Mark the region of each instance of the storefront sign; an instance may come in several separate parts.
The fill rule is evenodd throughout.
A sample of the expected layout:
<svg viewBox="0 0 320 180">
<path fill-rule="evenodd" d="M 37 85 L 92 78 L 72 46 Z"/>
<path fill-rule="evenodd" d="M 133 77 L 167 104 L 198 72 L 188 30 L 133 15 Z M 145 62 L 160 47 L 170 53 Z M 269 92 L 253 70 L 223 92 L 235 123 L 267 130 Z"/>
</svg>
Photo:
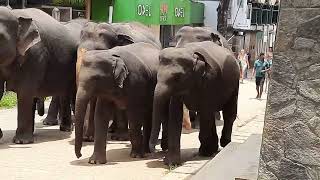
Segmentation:
<svg viewBox="0 0 320 180">
<path fill-rule="evenodd" d="M 185 16 L 185 9 L 183 8 L 179 8 L 177 7 L 174 9 L 175 17 L 182 18 L 186 17 Z"/>
<path fill-rule="evenodd" d="M 160 9 L 160 22 L 164 22 L 167 21 L 168 17 L 167 18 L 168 14 L 168 4 L 161 4 Z"/>
<path fill-rule="evenodd" d="M 137 7 L 137 14 L 140 16 L 144 16 L 151 17 L 151 5 L 146 5 L 138 4 Z"/>
<path fill-rule="evenodd" d="M 150 25 L 176 25 L 199 24 L 203 23 L 204 4 L 197 1 L 187 0 L 114 0 L 114 5 L 113 22 L 130 22 L 135 21 Z"/>
</svg>

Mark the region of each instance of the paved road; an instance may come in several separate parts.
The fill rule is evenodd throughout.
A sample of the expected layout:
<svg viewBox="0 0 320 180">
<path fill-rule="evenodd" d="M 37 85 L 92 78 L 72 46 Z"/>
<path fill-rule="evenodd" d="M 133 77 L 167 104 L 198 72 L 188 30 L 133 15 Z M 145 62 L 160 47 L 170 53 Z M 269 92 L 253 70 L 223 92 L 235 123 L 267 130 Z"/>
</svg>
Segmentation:
<svg viewBox="0 0 320 180">
<path fill-rule="evenodd" d="M 130 146 L 130 142 L 123 142 L 109 141 L 107 148 L 107 157 L 108 163 L 105 165 L 94 166 L 87 163 L 88 159 L 93 152 L 93 143 L 85 143 L 82 151 L 83 157 L 78 160 L 74 154 L 74 133 L 70 133 L 60 132 L 58 126 L 49 127 L 43 126 L 41 122 L 43 117 L 36 117 L 35 143 L 26 145 L 16 145 L 11 143 L 16 127 L 16 108 L 9 110 L 0 110 L 0 126 L 3 130 L 4 136 L 0 141 L 0 171 L 1 179 L 45 179 L 49 180 L 58 179 L 75 179 L 79 180 L 102 179 L 115 179 L 119 180 L 126 179 L 151 179 L 153 180 L 160 179 L 170 172 L 167 167 L 162 164 L 162 153 L 155 157 L 149 157 L 142 159 L 135 159 L 129 158 Z M 258 134 L 262 132 L 266 95 L 260 100 L 254 99 L 255 95 L 255 86 L 253 82 L 245 80 L 245 84 L 241 84 L 239 98 L 239 115 L 234 127 L 233 141 L 238 142 L 242 142 L 248 138 L 251 134 Z M 185 132 L 182 136 L 182 154 L 184 160 L 191 160 L 195 158 L 199 146 L 198 137 L 198 132 L 197 131 Z M 221 120 L 218 124 L 218 131 L 221 132 Z"/>
</svg>

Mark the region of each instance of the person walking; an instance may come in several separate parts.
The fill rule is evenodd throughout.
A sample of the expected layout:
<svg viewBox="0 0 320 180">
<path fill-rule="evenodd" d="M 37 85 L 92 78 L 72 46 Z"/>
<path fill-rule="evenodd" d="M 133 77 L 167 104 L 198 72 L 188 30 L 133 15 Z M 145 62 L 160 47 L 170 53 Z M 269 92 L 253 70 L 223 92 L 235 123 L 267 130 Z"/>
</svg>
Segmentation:
<svg viewBox="0 0 320 180">
<path fill-rule="evenodd" d="M 252 75 L 253 76 L 255 77 L 256 85 L 257 94 L 256 98 L 260 100 L 263 92 L 263 88 L 265 79 L 265 75 L 268 70 L 269 72 L 269 66 L 267 62 L 265 60 L 265 54 L 260 52 L 259 59 L 255 61 L 253 70 Z"/>
<path fill-rule="evenodd" d="M 271 75 L 270 73 L 272 65 L 272 60 L 273 56 L 271 52 L 269 52 L 267 56 L 266 62 L 268 63 L 268 70 L 266 74 L 266 87 L 265 91 L 267 94 L 268 85 L 268 81 L 269 83 L 271 79 Z"/>
<path fill-rule="evenodd" d="M 243 83 L 243 79 L 246 79 L 247 78 L 247 74 L 249 67 L 250 69 L 249 65 L 248 58 L 247 54 L 246 54 L 244 49 L 242 49 L 239 54 L 238 57 L 239 62 L 240 60 L 241 66 L 241 70 L 242 74 L 241 79 L 241 83 Z"/>
</svg>

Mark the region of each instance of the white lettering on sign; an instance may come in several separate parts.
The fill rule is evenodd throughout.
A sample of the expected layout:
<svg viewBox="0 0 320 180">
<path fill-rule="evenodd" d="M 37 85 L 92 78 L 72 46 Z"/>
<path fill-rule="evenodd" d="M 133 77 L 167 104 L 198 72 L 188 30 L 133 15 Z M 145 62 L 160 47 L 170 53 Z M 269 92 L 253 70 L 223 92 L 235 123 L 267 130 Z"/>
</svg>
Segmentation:
<svg viewBox="0 0 320 180">
<path fill-rule="evenodd" d="M 186 17 L 185 16 L 185 12 L 184 8 L 175 8 L 175 17 L 182 18 Z"/>
<path fill-rule="evenodd" d="M 139 4 L 137 7 L 137 14 L 140 16 L 145 16 L 150 17 L 151 15 L 151 5 L 143 5 Z"/>
</svg>

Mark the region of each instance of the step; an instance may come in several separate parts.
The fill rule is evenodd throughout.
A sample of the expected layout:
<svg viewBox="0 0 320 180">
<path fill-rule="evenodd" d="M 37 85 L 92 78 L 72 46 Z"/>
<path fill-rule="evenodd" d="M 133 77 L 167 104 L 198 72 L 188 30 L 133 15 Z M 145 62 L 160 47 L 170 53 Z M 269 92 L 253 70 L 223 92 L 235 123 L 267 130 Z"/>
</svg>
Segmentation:
<svg viewBox="0 0 320 180">
<path fill-rule="evenodd" d="M 173 180 L 182 179 L 180 180 L 189 179 L 193 176 L 197 174 L 199 170 L 201 170 L 207 163 L 211 161 L 210 158 L 203 158 L 198 156 L 193 159 L 193 160 L 185 162 L 183 165 L 171 171 L 167 175 L 162 178 L 162 180 Z M 231 142 L 226 147 L 221 150 L 218 154 L 224 153 L 224 151 L 234 151 L 240 144 L 241 143 Z M 217 155 L 213 158 L 215 158 L 219 155 Z"/>
<path fill-rule="evenodd" d="M 252 180 L 256 180 L 258 176 L 258 171 L 260 151 L 261 142 L 262 138 L 261 134 L 259 135 L 252 135 L 242 144 L 230 144 L 225 148 L 213 159 L 209 162 L 201 169 L 194 175 L 187 179 L 196 180 L 232 180 L 239 179 Z"/>
</svg>

